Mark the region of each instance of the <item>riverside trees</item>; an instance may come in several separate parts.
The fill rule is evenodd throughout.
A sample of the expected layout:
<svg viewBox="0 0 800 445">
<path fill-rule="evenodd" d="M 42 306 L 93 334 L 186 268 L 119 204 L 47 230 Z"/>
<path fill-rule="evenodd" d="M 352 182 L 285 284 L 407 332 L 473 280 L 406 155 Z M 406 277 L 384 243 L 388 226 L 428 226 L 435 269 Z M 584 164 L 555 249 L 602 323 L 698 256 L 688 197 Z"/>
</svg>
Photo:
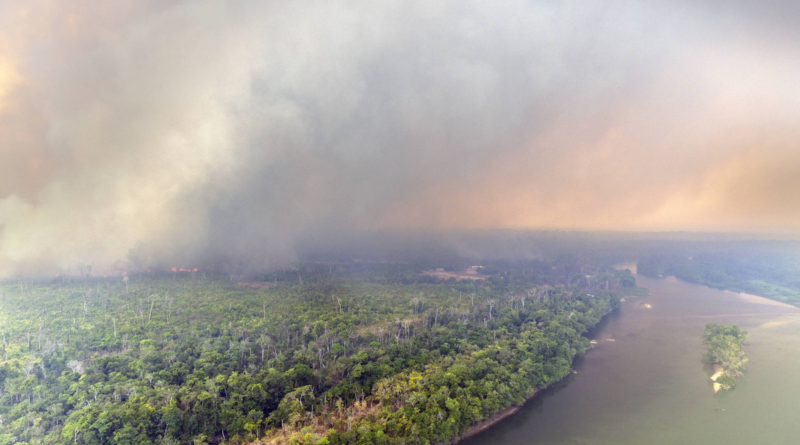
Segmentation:
<svg viewBox="0 0 800 445">
<path fill-rule="evenodd" d="M 584 352 L 590 343 L 581 335 L 619 301 L 615 293 L 588 287 L 585 270 L 571 278 L 555 267 L 534 275 L 500 270 L 482 284 L 472 282 L 400 285 L 381 278 L 336 278 L 316 276 L 310 267 L 298 281 L 268 286 L 239 286 L 226 278 L 206 279 L 190 276 L 121 280 L 90 279 L 2 285 L 6 298 L 0 301 L 3 340 L 0 367 L 0 443 L 74 443 L 97 444 L 292 442 L 327 444 L 352 443 L 437 442 L 454 437 L 470 425 L 512 404 L 520 403 L 537 389 L 566 376 L 574 355 Z M 622 272 L 594 269 L 591 273 L 611 279 Z M 524 304 L 513 295 L 537 295 Z"/>
</svg>

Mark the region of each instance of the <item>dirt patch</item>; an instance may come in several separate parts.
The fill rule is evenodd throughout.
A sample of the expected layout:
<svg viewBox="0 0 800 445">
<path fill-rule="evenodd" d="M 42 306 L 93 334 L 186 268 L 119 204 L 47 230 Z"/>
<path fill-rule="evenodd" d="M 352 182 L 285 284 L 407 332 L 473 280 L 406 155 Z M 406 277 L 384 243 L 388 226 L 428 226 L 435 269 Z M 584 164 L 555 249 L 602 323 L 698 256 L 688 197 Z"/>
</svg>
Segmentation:
<svg viewBox="0 0 800 445">
<path fill-rule="evenodd" d="M 478 273 L 477 268 L 472 267 L 462 271 L 445 271 L 442 269 L 431 270 L 422 272 L 423 275 L 435 276 L 443 280 L 446 280 L 450 278 L 454 278 L 458 281 L 466 279 L 473 280 L 484 280 L 490 276 Z"/>
</svg>

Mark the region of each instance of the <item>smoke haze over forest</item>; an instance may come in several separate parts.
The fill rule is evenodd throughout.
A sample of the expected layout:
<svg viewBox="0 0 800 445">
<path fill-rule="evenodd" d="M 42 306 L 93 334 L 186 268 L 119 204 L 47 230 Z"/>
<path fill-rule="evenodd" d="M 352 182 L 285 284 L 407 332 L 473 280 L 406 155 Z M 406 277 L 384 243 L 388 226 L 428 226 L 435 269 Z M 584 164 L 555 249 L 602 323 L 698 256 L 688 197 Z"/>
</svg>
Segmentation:
<svg viewBox="0 0 800 445">
<path fill-rule="evenodd" d="M 771 234 L 797 233 L 800 223 L 800 5 L 794 1 L 529 2 L 415 1 L 407 2 L 91 1 L 3 0 L 0 11 L 0 276 L 34 270 L 49 273 L 78 264 L 93 264 L 97 270 L 134 259 L 143 265 L 196 264 L 216 258 L 241 258 L 266 267 L 295 258 L 297 245 L 363 231 L 507 229 L 753 232 Z"/>
</svg>

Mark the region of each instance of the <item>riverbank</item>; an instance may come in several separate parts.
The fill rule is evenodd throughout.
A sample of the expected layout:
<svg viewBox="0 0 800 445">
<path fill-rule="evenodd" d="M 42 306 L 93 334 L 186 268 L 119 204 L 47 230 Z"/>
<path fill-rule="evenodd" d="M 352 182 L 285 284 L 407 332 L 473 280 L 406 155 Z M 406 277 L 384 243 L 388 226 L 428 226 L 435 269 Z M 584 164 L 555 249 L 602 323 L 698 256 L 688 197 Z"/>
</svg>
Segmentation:
<svg viewBox="0 0 800 445">
<path fill-rule="evenodd" d="M 736 292 L 741 300 L 746 302 L 767 305 L 778 307 L 793 309 L 798 307 L 784 302 L 775 300 L 760 296 L 741 292 Z"/>
<path fill-rule="evenodd" d="M 574 372 L 571 368 L 570 372 L 560 379 L 551 383 L 544 387 L 535 390 L 533 394 L 529 397 L 521 404 L 508 407 L 494 414 L 488 418 L 478 422 L 470 426 L 462 433 L 451 441 L 452 444 L 459 443 L 488 429 L 516 413 L 543 391 L 567 377 Z M 602 323 L 604 319 L 616 309 L 612 309 L 605 313 L 589 332 Z M 592 343 L 581 356 L 585 355 L 590 351 L 595 348 L 596 343 Z"/>
<path fill-rule="evenodd" d="M 524 404 L 533 399 L 543 389 L 537 389 L 532 396 L 527 399 L 522 405 L 514 406 L 509 407 L 467 428 L 458 438 L 454 439 L 452 443 L 457 443 L 476 435 L 498 423 L 508 417 L 514 414 L 522 408 Z"/>
<path fill-rule="evenodd" d="M 458 445 L 527 445 L 534 442 L 538 445 L 589 444 L 598 445 L 640 445 L 709 444 L 748 445 L 758 443 L 788 445 L 796 443 L 796 410 L 792 405 L 800 396 L 800 380 L 794 372 L 800 365 L 800 309 L 756 304 L 741 300 L 738 295 L 672 279 L 655 279 L 638 276 L 636 284 L 650 289 L 650 297 L 639 301 L 628 299 L 620 311 L 611 314 L 594 332 L 599 345 L 583 358 L 576 359 L 573 368 L 580 373 L 543 392 L 511 416 Z M 700 334 L 708 322 L 736 324 L 750 333 L 751 338 L 745 347 L 749 359 L 747 374 L 734 391 L 714 394 L 710 377 L 716 372 L 701 362 L 700 355 L 705 351 Z M 636 308 L 642 300 L 652 305 L 652 309 Z M 605 342 L 604 338 L 614 338 L 617 342 Z"/>
</svg>

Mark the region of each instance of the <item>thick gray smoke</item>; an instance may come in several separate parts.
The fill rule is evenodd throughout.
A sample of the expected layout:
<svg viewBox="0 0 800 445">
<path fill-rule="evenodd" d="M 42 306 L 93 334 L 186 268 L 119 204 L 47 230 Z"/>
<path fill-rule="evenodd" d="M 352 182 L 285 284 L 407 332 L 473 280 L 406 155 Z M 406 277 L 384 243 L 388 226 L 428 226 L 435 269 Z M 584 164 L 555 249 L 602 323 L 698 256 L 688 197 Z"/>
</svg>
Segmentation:
<svg viewBox="0 0 800 445">
<path fill-rule="evenodd" d="M 547 228 L 653 230 L 796 230 L 800 225 L 800 201 L 796 193 L 800 171 L 800 112 L 797 9 L 791 1 L 753 6 L 751 2 L 474 2 L 470 1 L 342 2 L 151 1 L 137 2 L 5 0 L 0 9 L 0 275 L 30 271 L 51 272 L 88 263 L 103 271 L 116 267 L 185 266 L 231 258 L 263 267 L 292 259 L 298 241 L 376 230 L 472 228 Z"/>
</svg>

